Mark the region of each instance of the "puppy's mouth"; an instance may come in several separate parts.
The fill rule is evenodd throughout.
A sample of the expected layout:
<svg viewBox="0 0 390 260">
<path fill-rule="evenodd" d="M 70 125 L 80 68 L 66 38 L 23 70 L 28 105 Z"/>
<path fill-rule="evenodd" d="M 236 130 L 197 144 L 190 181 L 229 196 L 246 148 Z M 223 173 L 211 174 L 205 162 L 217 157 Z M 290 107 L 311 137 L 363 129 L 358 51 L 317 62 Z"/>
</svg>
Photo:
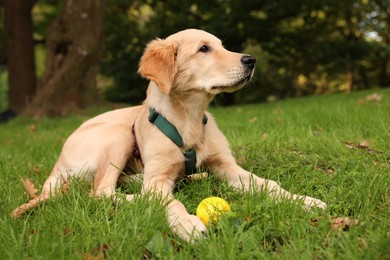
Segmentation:
<svg viewBox="0 0 390 260">
<path fill-rule="evenodd" d="M 214 86 L 210 89 L 215 90 L 223 90 L 234 89 L 238 89 L 242 87 L 248 82 L 251 80 L 253 74 L 253 70 L 249 70 L 251 71 L 244 77 L 240 79 L 235 82 L 226 85 L 222 85 Z"/>
</svg>

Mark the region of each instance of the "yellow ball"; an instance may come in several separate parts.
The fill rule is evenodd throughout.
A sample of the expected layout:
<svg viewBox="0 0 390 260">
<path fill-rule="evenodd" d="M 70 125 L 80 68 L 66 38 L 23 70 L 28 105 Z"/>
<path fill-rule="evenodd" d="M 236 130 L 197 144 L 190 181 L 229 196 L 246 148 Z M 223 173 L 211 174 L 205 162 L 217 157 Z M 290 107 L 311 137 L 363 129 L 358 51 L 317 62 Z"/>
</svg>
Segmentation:
<svg viewBox="0 0 390 260">
<path fill-rule="evenodd" d="M 231 212 L 230 206 L 224 199 L 217 197 L 210 197 L 201 201 L 197 208 L 196 213 L 196 214 L 207 227 L 212 223 L 216 223 L 218 220 L 218 216 L 226 213 Z"/>
</svg>

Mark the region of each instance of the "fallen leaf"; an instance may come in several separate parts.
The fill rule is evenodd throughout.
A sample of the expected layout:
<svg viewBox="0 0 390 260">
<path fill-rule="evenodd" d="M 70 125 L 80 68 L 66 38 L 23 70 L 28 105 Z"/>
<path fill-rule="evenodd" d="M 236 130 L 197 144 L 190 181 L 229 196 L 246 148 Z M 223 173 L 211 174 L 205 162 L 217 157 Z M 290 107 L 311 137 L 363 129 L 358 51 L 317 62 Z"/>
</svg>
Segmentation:
<svg viewBox="0 0 390 260">
<path fill-rule="evenodd" d="M 254 117 L 250 119 L 249 120 L 250 123 L 254 123 L 258 121 L 258 117 Z"/>
<path fill-rule="evenodd" d="M 245 157 L 241 156 L 242 157 L 237 157 L 236 160 L 239 165 L 244 165 L 247 161 L 247 159 Z"/>
<path fill-rule="evenodd" d="M 360 237 L 358 239 L 359 243 L 358 244 L 359 251 L 361 251 L 369 246 L 368 245 L 368 244 L 365 239 L 364 239 Z"/>
<path fill-rule="evenodd" d="M 361 141 L 357 147 L 360 148 L 366 149 L 369 148 L 369 142 L 366 140 L 362 140 L 364 141 Z"/>
<path fill-rule="evenodd" d="M 317 218 L 311 218 L 310 220 L 310 224 L 315 227 L 317 227 L 319 224 L 319 219 Z"/>
<path fill-rule="evenodd" d="M 274 122 L 279 123 L 283 122 L 283 119 L 280 117 L 276 117 L 274 120 Z"/>
<path fill-rule="evenodd" d="M 66 235 L 70 233 L 71 232 L 71 228 L 69 227 L 65 227 L 63 230 L 63 234 Z"/>
<path fill-rule="evenodd" d="M 316 169 L 321 172 L 325 172 L 329 174 L 331 174 L 335 173 L 335 169 L 330 166 L 326 166 L 328 165 L 321 163 L 319 163 L 316 165 Z"/>
<path fill-rule="evenodd" d="M 96 255 L 90 254 L 92 253 L 87 252 L 83 257 L 84 260 L 101 260 L 105 259 L 105 257 L 103 253 L 101 252 L 100 252 Z"/>
<path fill-rule="evenodd" d="M 69 189 L 69 183 L 67 182 L 66 181 L 63 185 L 62 191 L 63 193 L 67 193 Z"/>
<path fill-rule="evenodd" d="M 253 222 L 254 218 L 250 216 L 245 216 L 244 221 L 247 222 Z"/>
<path fill-rule="evenodd" d="M 359 104 L 366 104 L 368 102 L 374 102 L 378 103 L 382 101 L 383 95 L 384 94 L 374 93 L 372 94 L 366 96 L 366 97 L 359 100 L 358 101 Z"/>
<path fill-rule="evenodd" d="M 310 218 L 310 224 L 315 227 L 318 227 L 321 221 L 322 224 L 325 218 L 323 217 L 325 216 L 318 216 L 320 217 L 316 217 Z"/>
<path fill-rule="evenodd" d="M 28 127 L 31 132 L 35 132 L 37 129 L 37 125 L 35 124 L 30 124 Z"/>
<path fill-rule="evenodd" d="M 344 142 L 344 143 L 347 148 L 354 149 L 361 149 L 367 151 L 369 153 L 380 153 L 382 154 L 384 152 L 378 151 L 374 149 L 369 146 L 369 142 L 366 140 L 364 140 L 359 143 L 360 144 L 356 144 L 349 142 Z"/>
<path fill-rule="evenodd" d="M 312 134 L 315 135 L 319 135 L 324 132 L 324 128 L 320 127 L 322 126 L 316 125 L 315 128 L 312 129 Z"/>
<path fill-rule="evenodd" d="M 39 174 L 41 171 L 41 166 L 37 165 L 38 166 L 35 166 L 33 171 L 35 174 Z"/>
<path fill-rule="evenodd" d="M 358 220 L 356 219 L 352 219 L 348 217 L 339 217 L 334 219 L 333 219 L 331 224 L 330 226 L 331 230 L 341 230 L 346 231 L 348 230 L 350 226 L 354 226 L 358 224 Z"/>
<path fill-rule="evenodd" d="M 37 174 L 41 173 L 41 166 L 39 165 L 32 166 L 30 163 L 28 166 L 30 172 L 35 173 L 33 174 Z"/>
<path fill-rule="evenodd" d="M 262 141 L 268 138 L 269 137 L 269 133 L 266 132 L 264 133 L 260 136 L 260 140 Z"/>
<path fill-rule="evenodd" d="M 107 244 L 104 243 L 94 248 L 88 252 L 84 254 L 83 259 L 86 260 L 100 260 L 107 259 L 106 251 L 110 248 L 109 247 Z"/>
<path fill-rule="evenodd" d="M 372 94 L 365 97 L 367 98 L 364 98 L 368 101 L 379 102 L 382 100 L 383 94 L 375 93 Z"/>
<path fill-rule="evenodd" d="M 364 99 L 359 99 L 358 102 L 359 105 L 363 105 L 367 103 L 367 100 L 363 98 Z"/>
<path fill-rule="evenodd" d="M 316 126 L 316 131 L 321 132 L 325 131 L 324 130 L 321 126 L 317 125 Z"/>
<path fill-rule="evenodd" d="M 38 190 L 36 189 L 34 184 L 29 180 L 31 179 L 24 179 L 26 180 L 21 179 L 22 182 L 26 190 L 26 193 L 28 197 L 32 199 L 32 198 L 36 198 L 38 195 L 36 194 Z"/>
</svg>

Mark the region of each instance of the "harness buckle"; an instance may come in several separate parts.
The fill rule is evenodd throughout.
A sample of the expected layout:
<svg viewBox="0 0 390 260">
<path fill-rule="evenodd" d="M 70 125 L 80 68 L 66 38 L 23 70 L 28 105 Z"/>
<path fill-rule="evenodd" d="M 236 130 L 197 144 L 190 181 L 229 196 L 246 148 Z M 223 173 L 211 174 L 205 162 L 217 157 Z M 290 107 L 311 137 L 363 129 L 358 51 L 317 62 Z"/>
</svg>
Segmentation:
<svg viewBox="0 0 390 260">
<path fill-rule="evenodd" d="M 197 171 L 196 162 L 196 151 L 193 147 L 185 152 L 184 151 L 185 161 L 186 170 L 185 168 L 186 174 L 186 175 L 190 175 L 196 172 Z"/>
</svg>

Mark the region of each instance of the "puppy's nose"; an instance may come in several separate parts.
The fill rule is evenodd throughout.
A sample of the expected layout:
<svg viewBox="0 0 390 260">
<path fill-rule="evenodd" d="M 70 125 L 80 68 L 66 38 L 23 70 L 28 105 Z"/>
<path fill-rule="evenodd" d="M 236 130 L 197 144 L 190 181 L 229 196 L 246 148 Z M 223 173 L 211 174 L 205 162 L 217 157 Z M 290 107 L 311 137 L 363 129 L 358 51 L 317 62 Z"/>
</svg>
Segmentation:
<svg viewBox="0 0 390 260">
<path fill-rule="evenodd" d="M 241 63 L 251 69 L 255 68 L 254 67 L 254 63 L 255 65 L 256 61 L 255 57 L 249 55 L 245 55 L 241 57 Z"/>
</svg>

